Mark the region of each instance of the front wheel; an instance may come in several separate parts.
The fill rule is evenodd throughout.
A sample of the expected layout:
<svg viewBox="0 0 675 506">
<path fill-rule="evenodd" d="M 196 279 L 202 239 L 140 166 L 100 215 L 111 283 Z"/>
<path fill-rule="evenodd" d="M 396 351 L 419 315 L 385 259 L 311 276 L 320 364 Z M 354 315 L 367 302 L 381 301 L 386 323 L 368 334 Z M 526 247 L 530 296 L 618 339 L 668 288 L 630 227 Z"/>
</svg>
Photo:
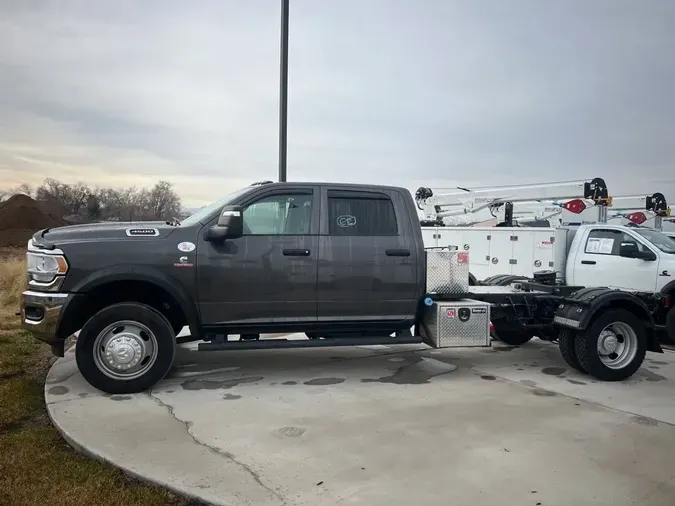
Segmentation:
<svg viewBox="0 0 675 506">
<path fill-rule="evenodd" d="M 629 311 L 622 309 L 611 309 L 598 316 L 585 331 L 576 334 L 574 346 L 577 359 L 582 368 L 592 376 L 604 381 L 621 381 L 630 377 L 640 368 L 645 357 L 647 348 L 647 334 L 643 323 Z"/>
<path fill-rule="evenodd" d="M 81 374 L 94 387 L 107 393 L 114 394 L 137 393 L 151 388 L 167 374 L 173 363 L 176 344 L 174 332 L 171 325 L 164 316 L 149 306 L 136 303 L 120 303 L 104 308 L 87 321 L 79 335 L 76 346 L 76 361 Z"/>
</svg>

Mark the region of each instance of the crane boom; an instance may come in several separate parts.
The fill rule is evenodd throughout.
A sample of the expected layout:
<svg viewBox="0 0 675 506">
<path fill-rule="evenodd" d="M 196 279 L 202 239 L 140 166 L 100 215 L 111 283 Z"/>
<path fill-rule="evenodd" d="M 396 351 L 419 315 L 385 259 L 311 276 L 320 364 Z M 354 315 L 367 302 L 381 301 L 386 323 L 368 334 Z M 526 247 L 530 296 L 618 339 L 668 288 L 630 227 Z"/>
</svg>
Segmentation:
<svg viewBox="0 0 675 506">
<path fill-rule="evenodd" d="M 589 182 L 580 180 L 491 187 L 482 187 L 470 189 L 458 187 L 454 191 L 436 194 L 430 188 L 420 187 L 414 195 L 419 209 L 424 212 L 424 220 L 442 223 L 442 218 L 477 212 L 484 209 L 493 209 L 507 203 L 511 205 L 515 202 L 538 202 L 562 199 L 572 199 L 581 197 L 592 200 L 594 205 L 605 206 L 611 203 L 611 199 L 608 195 L 607 187 L 603 179 L 595 178 Z"/>
</svg>

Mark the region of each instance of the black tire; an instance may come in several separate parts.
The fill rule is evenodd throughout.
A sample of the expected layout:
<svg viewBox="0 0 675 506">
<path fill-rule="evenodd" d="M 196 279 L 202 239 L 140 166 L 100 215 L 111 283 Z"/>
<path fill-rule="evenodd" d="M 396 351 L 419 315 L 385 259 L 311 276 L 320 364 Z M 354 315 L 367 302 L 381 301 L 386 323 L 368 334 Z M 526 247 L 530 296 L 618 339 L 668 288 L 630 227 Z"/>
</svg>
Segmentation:
<svg viewBox="0 0 675 506">
<path fill-rule="evenodd" d="M 622 309 L 610 309 L 599 315 L 584 332 L 577 333 L 575 337 L 575 353 L 580 365 L 588 374 L 603 381 L 621 381 L 630 377 L 639 369 L 643 362 L 647 351 L 647 333 L 644 325 L 632 312 Z M 601 359 L 598 350 L 600 335 L 604 328 L 613 323 L 622 323 L 630 327 L 635 336 L 635 354 L 625 365 L 619 368 L 609 368 Z"/>
<path fill-rule="evenodd" d="M 93 387 L 110 394 L 125 394 L 142 392 L 152 387 L 168 373 L 172 366 L 175 354 L 176 344 L 175 335 L 170 323 L 162 314 L 149 306 L 138 303 L 118 303 L 102 309 L 87 321 L 78 336 L 76 348 L 76 360 L 80 373 Z M 151 344 L 156 345 L 156 357 L 154 363 L 141 375 L 132 379 L 115 378 L 104 374 L 96 363 L 94 352 L 94 345 L 97 338 L 103 331 L 116 323 L 124 321 L 134 322 L 145 327 L 151 332 L 152 336 L 146 336 L 145 342 L 154 338 Z"/>
<path fill-rule="evenodd" d="M 519 346 L 524 344 L 530 341 L 534 337 L 530 334 L 513 330 L 501 330 L 495 326 L 495 338 L 499 341 L 505 344 L 512 346 Z"/>
<path fill-rule="evenodd" d="M 577 371 L 585 374 L 587 372 L 581 365 L 576 355 L 575 346 L 576 333 L 570 329 L 562 329 L 558 335 L 559 347 L 560 353 L 567 364 Z"/>
</svg>

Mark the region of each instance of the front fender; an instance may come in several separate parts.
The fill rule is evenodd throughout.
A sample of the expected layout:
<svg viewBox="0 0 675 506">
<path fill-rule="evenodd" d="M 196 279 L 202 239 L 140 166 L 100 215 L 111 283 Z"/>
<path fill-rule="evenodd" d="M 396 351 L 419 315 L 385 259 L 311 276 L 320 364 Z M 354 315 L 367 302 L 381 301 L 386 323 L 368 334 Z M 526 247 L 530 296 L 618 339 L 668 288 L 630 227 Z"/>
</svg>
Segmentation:
<svg viewBox="0 0 675 506">
<path fill-rule="evenodd" d="M 192 336 L 199 336 L 201 325 L 196 303 L 191 295 L 174 279 L 157 269 L 148 266 L 130 265 L 122 266 L 113 266 L 97 271 L 82 279 L 73 287 L 72 292 L 79 294 L 87 293 L 108 283 L 126 281 L 140 281 L 155 284 L 164 290 L 178 303 L 186 317 Z"/>
</svg>

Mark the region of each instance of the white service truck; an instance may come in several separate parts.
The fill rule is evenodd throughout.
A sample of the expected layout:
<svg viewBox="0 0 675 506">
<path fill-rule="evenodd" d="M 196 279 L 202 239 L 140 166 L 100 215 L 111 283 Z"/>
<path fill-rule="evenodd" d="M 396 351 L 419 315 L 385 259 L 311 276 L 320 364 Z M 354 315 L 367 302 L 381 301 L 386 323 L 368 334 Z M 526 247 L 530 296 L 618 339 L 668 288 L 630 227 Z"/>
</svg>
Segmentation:
<svg viewBox="0 0 675 506">
<path fill-rule="evenodd" d="M 617 208 L 612 208 L 613 199 L 609 196 L 603 180 L 597 178 L 585 185 L 583 196 L 562 204 L 561 226 L 548 228 L 503 226 L 489 227 L 466 227 L 428 226 L 422 226 L 425 247 L 441 247 L 454 246 L 469 253 L 471 261 L 470 282 L 475 285 L 485 284 L 506 286 L 521 279 L 550 275 L 557 283 L 590 287 L 609 287 L 621 290 L 662 293 L 667 299 L 664 313 L 655 316 L 664 327 L 675 330 L 675 311 L 670 311 L 670 301 L 675 301 L 675 232 L 667 235 L 660 231 L 664 221 L 669 220 L 670 211 L 662 194 L 640 197 L 645 207 L 627 214 L 616 211 L 638 205 L 626 198 Z M 538 201 L 547 206 L 555 190 L 553 184 L 546 184 L 546 197 L 538 199 L 530 192 L 525 198 L 517 199 L 509 195 L 505 197 L 480 197 L 481 201 L 493 206 L 504 206 L 506 219 L 500 224 L 513 224 L 513 201 Z M 516 344 L 520 337 L 501 334 L 500 340 Z M 568 183 L 560 183 L 569 187 L 557 190 L 572 197 Z M 653 224 L 655 228 L 638 225 L 636 221 Z M 646 215 L 647 220 L 641 220 L 638 213 Z M 608 216 L 612 217 L 613 223 L 608 222 Z M 424 213 L 427 218 L 434 213 Z"/>
<path fill-rule="evenodd" d="M 422 230 L 426 248 L 454 246 L 471 253 L 471 272 L 473 280 L 482 280 L 494 275 L 505 274 L 530 277 L 538 270 L 555 270 L 562 275 L 568 271 L 567 259 L 575 255 L 569 251 L 570 243 L 564 248 L 553 247 L 562 232 L 566 237 L 581 225 L 596 225 L 606 228 L 610 226 L 641 231 L 636 238 L 640 246 L 645 240 L 640 233 L 650 234 L 644 224 L 656 226 L 657 231 L 663 229 L 663 222 L 669 221 L 670 211 L 662 194 L 656 192 L 653 196 L 609 197 L 606 185 L 601 178 L 595 178 L 591 183 L 573 182 L 551 183 L 473 191 L 470 199 L 464 194 L 435 195 L 422 201 L 418 197 L 418 206 L 425 211 Z M 456 209 L 448 210 L 448 206 L 456 206 L 460 202 L 467 214 L 488 207 L 499 216 L 499 225 L 491 227 L 449 226 L 440 225 L 443 219 L 459 215 Z M 525 226 L 514 226 L 516 218 L 530 222 L 545 219 L 561 224 L 553 227 Z M 664 235 L 651 234 L 653 241 L 664 242 Z M 565 202 L 555 202 L 555 197 L 572 199 Z M 651 245 L 657 256 L 661 251 L 658 246 Z M 559 213 L 551 212 L 558 205 Z M 654 277 L 652 289 L 658 284 Z M 518 202 L 518 209 L 514 210 L 514 202 Z M 584 185 L 583 194 L 580 189 Z"/>
</svg>

